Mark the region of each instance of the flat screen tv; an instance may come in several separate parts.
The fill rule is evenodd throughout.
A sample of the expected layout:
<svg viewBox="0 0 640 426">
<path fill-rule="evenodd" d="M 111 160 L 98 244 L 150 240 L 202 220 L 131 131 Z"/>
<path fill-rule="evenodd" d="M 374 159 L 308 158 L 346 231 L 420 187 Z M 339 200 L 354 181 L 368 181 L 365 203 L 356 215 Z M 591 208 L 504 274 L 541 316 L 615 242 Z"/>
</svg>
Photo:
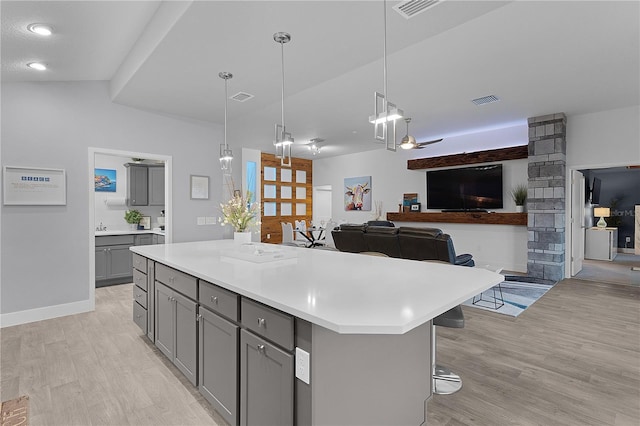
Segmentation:
<svg viewBox="0 0 640 426">
<path fill-rule="evenodd" d="M 426 172 L 427 188 L 427 209 L 435 209 L 464 211 L 467 210 L 481 210 L 503 208 L 503 189 L 502 164 L 494 165 L 480 166 L 430 171 Z"/>
</svg>

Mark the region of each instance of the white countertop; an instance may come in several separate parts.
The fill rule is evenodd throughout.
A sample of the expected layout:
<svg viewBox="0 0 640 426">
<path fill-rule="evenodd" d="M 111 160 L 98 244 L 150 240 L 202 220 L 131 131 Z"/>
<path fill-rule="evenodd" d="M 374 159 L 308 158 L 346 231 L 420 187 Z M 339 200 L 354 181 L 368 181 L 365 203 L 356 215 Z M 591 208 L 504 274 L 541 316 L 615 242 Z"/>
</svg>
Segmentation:
<svg viewBox="0 0 640 426">
<path fill-rule="evenodd" d="M 106 231 L 95 231 L 95 236 L 102 236 L 123 235 L 151 234 L 165 235 L 165 231 L 159 230 L 108 230 Z"/>
<path fill-rule="evenodd" d="M 295 252 L 296 258 L 260 264 L 227 257 L 228 253 L 238 248 L 231 239 L 212 241 L 131 247 L 131 251 L 303 319 L 339 333 L 348 334 L 403 334 L 481 292 L 504 280 L 502 275 L 484 269 L 331 251 L 265 244 L 269 248 Z"/>
</svg>

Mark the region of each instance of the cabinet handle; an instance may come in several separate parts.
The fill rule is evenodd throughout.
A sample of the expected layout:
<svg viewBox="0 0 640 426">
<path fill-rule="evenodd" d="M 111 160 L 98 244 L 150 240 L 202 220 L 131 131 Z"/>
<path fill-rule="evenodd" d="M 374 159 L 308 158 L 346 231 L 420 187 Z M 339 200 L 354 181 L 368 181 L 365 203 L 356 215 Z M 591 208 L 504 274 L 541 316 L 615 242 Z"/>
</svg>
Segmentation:
<svg viewBox="0 0 640 426">
<path fill-rule="evenodd" d="M 258 327 L 264 327 L 262 328 L 266 327 L 266 320 L 263 318 L 258 318 Z"/>
<path fill-rule="evenodd" d="M 258 352 L 259 352 L 264 355 L 265 353 L 265 345 L 264 345 L 261 344 L 257 346 L 258 350 Z"/>
<path fill-rule="evenodd" d="M 142 315 L 137 315 L 136 318 L 138 318 L 138 319 L 142 317 Z"/>
<path fill-rule="evenodd" d="M 215 303 L 216 305 L 218 302 L 218 297 L 216 296 L 211 296 L 211 302 Z"/>
<path fill-rule="evenodd" d="M 198 322 L 202 319 L 202 315 L 201 314 L 197 314 L 196 317 L 196 321 Z"/>
<path fill-rule="evenodd" d="M 170 301 L 173 299 L 169 296 L 167 296 L 167 300 Z"/>
<path fill-rule="evenodd" d="M 172 283 L 175 281 L 175 277 L 171 277 L 169 278 Z"/>
</svg>

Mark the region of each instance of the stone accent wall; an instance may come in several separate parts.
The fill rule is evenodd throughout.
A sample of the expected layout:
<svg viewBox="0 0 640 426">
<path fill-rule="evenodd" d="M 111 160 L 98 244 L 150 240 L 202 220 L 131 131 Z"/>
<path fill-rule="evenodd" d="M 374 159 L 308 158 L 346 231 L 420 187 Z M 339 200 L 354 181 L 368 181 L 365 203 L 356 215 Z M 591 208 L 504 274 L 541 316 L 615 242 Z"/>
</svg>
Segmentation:
<svg viewBox="0 0 640 426">
<path fill-rule="evenodd" d="M 564 278 L 565 262 L 565 199 L 566 177 L 566 117 L 564 113 L 528 118 L 529 134 L 528 155 L 528 198 L 527 202 L 528 222 L 528 253 L 527 272 L 529 276 L 549 280 L 557 281 Z"/>
</svg>

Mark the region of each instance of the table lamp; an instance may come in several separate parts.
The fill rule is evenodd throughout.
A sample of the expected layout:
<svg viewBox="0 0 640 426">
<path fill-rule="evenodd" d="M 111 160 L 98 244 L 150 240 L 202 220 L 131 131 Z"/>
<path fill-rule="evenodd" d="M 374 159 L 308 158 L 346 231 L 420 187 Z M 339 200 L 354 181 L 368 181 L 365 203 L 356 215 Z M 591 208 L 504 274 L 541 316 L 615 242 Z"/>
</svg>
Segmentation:
<svg viewBox="0 0 640 426">
<path fill-rule="evenodd" d="M 605 228 L 607 225 L 606 221 L 603 219 L 606 217 L 610 217 L 610 208 L 604 207 L 597 207 L 595 208 L 594 209 L 594 216 L 599 216 L 600 218 L 598 222 L 597 223 L 597 227 L 601 228 Z"/>
</svg>

